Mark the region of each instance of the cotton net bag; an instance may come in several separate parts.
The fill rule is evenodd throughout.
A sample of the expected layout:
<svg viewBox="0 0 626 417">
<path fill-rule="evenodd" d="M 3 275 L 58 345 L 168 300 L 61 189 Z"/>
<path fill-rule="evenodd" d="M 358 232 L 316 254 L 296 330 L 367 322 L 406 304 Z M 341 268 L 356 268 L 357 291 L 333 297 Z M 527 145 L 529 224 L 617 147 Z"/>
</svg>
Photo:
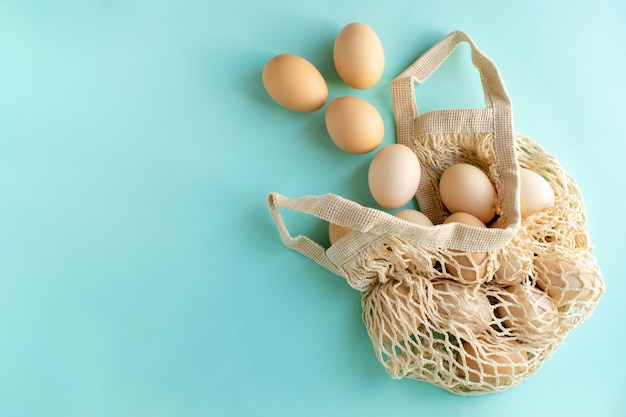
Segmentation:
<svg viewBox="0 0 626 417">
<path fill-rule="evenodd" d="M 391 377 L 424 381 L 456 394 L 475 395 L 502 391 L 517 385 L 535 373 L 561 344 L 568 332 L 590 315 L 604 289 L 602 277 L 589 242 L 583 200 L 572 177 L 562 169 L 557 160 L 529 138 L 514 132 L 510 101 L 497 68 L 477 47 L 466 33 L 455 31 L 436 43 L 391 83 L 398 142 L 411 148 L 420 160 L 422 175 L 416 198 L 420 209 L 435 225 L 424 226 L 408 222 L 382 210 L 366 207 L 334 194 L 290 198 L 271 192 L 266 201 L 285 245 L 309 257 L 328 270 L 346 279 L 349 285 L 361 293 L 363 319 L 377 358 Z M 471 47 L 472 62 L 479 72 L 485 96 L 486 108 L 442 110 L 418 114 L 415 96 L 415 83 L 423 83 L 462 41 Z M 449 215 L 439 196 L 439 179 L 446 168 L 460 162 L 472 164 L 487 174 L 497 190 L 496 217 L 485 229 L 458 223 L 442 224 Z M 302 235 L 291 237 L 281 215 L 281 208 L 308 214 L 354 230 L 327 248 Z M 546 178 L 557 198 L 554 206 L 525 218 L 520 215 L 520 167 L 532 170 Z"/>
</svg>

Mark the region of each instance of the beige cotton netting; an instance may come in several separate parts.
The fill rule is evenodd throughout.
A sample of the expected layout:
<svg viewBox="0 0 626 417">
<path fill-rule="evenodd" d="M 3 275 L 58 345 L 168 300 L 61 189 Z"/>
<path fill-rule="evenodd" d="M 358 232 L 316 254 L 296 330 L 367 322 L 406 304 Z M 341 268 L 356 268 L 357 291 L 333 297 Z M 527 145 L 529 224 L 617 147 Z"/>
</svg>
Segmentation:
<svg viewBox="0 0 626 417">
<path fill-rule="evenodd" d="M 534 374 L 561 344 L 568 333 L 591 314 L 604 290 L 603 280 L 589 241 L 583 200 L 574 180 L 560 165 L 557 160 L 529 138 L 513 132 L 510 103 L 497 69 L 464 32 L 453 32 L 431 48 L 393 81 L 392 90 L 399 142 L 411 148 L 422 164 L 422 178 L 416 197 L 420 208 L 436 225 L 428 227 L 407 222 L 383 211 L 365 207 L 334 194 L 289 198 L 273 192 L 268 197 L 270 212 L 286 245 L 308 256 L 332 272 L 345 278 L 350 286 L 362 294 L 363 320 L 373 344 L 375 355 L 392 378 L 416 378 L 460 395 L 477 395 L 509 389 Z M 473 62 L 480 74 L 485 92 L 486 109 L 447 110 L 418 115 L 413 84 L 423 82 L 463 40 L 471 45 Z M 438 181 L 444 169 L 458 162 L 470 163 L 482 169 L 495 185 L 498 195 L 496 219 L 485 230 L 456 223 L 441 224 L 448 215 L 438 196 Z M 280 208 L 302 212 L 354 230 L 327 249 L 303 235 L 291 237 L 280 213 Z M 528 168 L 546 179 L 554 191 L 557 203 L 553 207 L 525 218 L 520 217 L 519 190 L 519 168 Z"/>
</svg>

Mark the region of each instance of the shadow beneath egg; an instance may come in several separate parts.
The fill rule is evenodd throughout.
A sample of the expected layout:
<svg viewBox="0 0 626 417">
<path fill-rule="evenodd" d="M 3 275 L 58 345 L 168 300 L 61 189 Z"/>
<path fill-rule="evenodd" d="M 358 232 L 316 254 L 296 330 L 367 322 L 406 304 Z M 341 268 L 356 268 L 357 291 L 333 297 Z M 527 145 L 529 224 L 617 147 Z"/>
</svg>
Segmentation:
<svg viewBox="0 0 626 417">
<path fill-rule="evenodd" d="M 348 180 L 351 192 L 351 199 L 356 202 L 364 206 L 378 209 L 382 209 L 376 202 L 369 191 L 368 178 L 369 165 L 374 154 L 374 152 L 363 155 L 360 163 L 347 179 Z"/>
<path fill-rule="evenodd" d="M 325 112 L 325 106 L 323 108 L 314 112 L 303 127 L 303 133 L 306 138 L 311 144 L 327 153 L 332 157 L 332 155 L 338 152 L 342 152 L 334 143 L 330 137 L 326 128 L 324 110 Z"/>
</svg>

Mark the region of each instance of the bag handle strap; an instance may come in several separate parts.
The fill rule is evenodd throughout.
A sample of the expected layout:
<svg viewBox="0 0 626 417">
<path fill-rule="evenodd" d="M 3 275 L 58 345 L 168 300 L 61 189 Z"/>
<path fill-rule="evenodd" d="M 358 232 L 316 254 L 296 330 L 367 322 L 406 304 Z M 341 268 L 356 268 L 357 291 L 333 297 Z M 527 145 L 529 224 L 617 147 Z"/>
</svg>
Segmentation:
<svg viewBox="0 0 626 417">
<path fill-rule="evenodd" d="M 311 195 L 294 198 L 288 198 L 278 193 L 272 192 L 267 195 L 267 202 L 270 213 L 278 229 L 282 242 L 288 247 L 295 250 L 312 259 L 325 268 L 338 275 L 345 276 L 338 266 L 348 259 L 356 252 L 391 231 L 402 232 L 405 221 L 395 217 L 383 211 L 364 206 L 335 194 L 329 194 L 318 196 Z M 345 245 L 333 245 L 333 249 L 328 251 L 323 246 L 306 236 L 300 235 L 293 237 L 289 232 L 280 212 L 280 209 L 288 209 L 295 212 L 305 213 L 326 221 L 345 227 L 353 227 L 361 233 L 351 234 L 351 238 L 346 238 Z"/>
<path fill-rule="evenodd" d="M 470 46 L 472 63 L 479 72 L 485 97 L 486 107 L 494 109 L 510 108 L 510 100 L 496 65 L 479 49 L 471 38 L 464 31 L 454 31 L 442 39 L 425 52 L 412 64 L 396 77 L 392 84 L 392 89 L 400 96 L 404 96 L 400 92 L 410 92 L 410 96 L 405 100 L 394 100 L 395 115 L 400 115 L 403 121 L 412 121 L 419 114 L 415 98 L 414 83 L 424 83 L 441 65 L 461 42 L 467 42 Z"/>
<path fill-rule="evenodd" d="M 325 248 L 305 235 L 299 235 L 294 237 L 290 234 L 279 210 L 285 208 L 300 212 L 321 214 L 324 210 L 316 199 L 301 199 L 299 200 L 289 199 L 277 193 L 270 193 L 267 197 L 267 202 L 270 213 L 277 227 L 281 239 L 285 246 L 295 250 L 308 257 L 335 274 L 344 276 L 337 267 L 328 257 L 325 252 Z"/>
<path fill-rule="evenodd" d="M 431 227 L 414 224 L 401 219 L 381 210 L 363 206 L 357 203 L 334 194 L 318 196 L 309 195 L 296 198 L 289 198 L 271 191 L 266 198 L 270 213 L 278 229 L 280 237 L 285 246 L 295 250 L 308 257 L 335 274 L 345 277 L 340 266 L 358 252 L 380 238 L 395 234 L 407 236 L 417 243 L 431 248 L 446 247 L 463 249 L 478 252 L 504 246 L 516 232 L 515 228 L 499 229 L 481 229 L 477 231 L 471 226 L 453 223 Z M 310 215 L 346 227 L 353 227 L 360 233 L 351 233 L 327 249 L 306 236 L 300 235 L 294 237 L 289 232 L 280 212 L 281 208 Z M 474 235 L 480 232 L 480 236 Z"/>
</svg>

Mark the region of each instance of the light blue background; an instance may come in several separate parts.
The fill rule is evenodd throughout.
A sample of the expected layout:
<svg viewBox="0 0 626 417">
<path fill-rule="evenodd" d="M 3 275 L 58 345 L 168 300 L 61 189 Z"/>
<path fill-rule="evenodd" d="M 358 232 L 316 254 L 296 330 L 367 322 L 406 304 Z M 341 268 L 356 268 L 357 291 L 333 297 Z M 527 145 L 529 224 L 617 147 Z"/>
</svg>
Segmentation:
<svg viewBox="0 0 626 417">
<path fill-rule="evenodd" d="M 59 0 L 21 1 L 0 0 L 0 416 L 92 417 L 223 416 L 625 416 L 625 345 L 623 214 L 626 209 L 624 163 L 626 2 L 614 1 L 342 1 Z M 264 202 L 271 190 L 291 196 L 332 192 L 376 208 L 367 190 L 366 171 L 372 155 L 347 155 L 334 146 L 324 130 L 323 111 L 297 115 L 270 101 L 261 84 L 261 68 L 272 55 L 285 52 L 300 54 L 315 63 L 329 82 L 330 98 L 349 93 L 367 99 L 380 110 L 386 125 L 384 145 L 395 141 L 389 82 L 434 42 L 454 29 L 466 30 L 499 67 L 513 101 L 516 129 L 543 145 L 576 179 L 586 202 L 591 241 L 605 277 L 606 292 L 592 317 L 570 333 L 564 344 L 536 375 L 509 392 L 479 397 L 458 397 L 421 382 L 390 379 L 376 360 L 360 316 L 360 296 L 342 280 L 282 245 Z M 370 90 L 355 91 L 340 83 L 332 64 L 332 45 L 338 30 L 351 21 L 365 22 L 377 32 L 387 52 L 383 79 Z M 477 76 L 462 46 L 417 94 L 421 109 L 481 105 L 482 97 Z M 294 233 L 306 233 L 325 243 L 325 227 L 314 220 L 285 214 Z"/>
</svg>

